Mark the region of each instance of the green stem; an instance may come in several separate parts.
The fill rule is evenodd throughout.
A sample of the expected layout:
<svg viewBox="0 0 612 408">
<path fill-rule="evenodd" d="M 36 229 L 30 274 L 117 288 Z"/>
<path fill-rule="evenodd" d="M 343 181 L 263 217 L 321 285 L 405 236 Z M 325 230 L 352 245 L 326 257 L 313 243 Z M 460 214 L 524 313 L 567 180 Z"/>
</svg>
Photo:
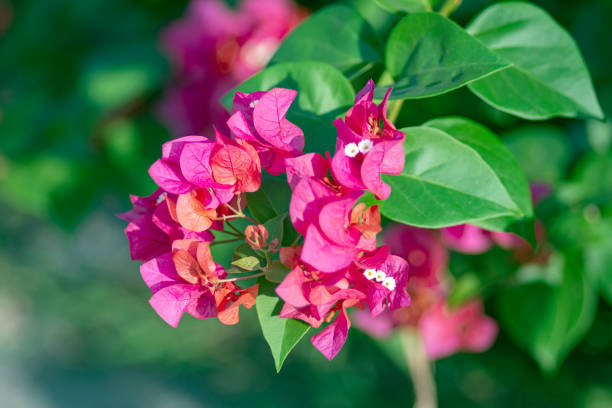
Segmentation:
<svg viewBox="0 0 612 408">
<path fill-rule="evenodd" d="M 226 282 L 232 282 L 237 281 L 250 279 L 259 277 L 264 275 L 266 273 L 264 272 L 260 272 L 255 274 L 244 276 L 226 279 L 221 279 L 217 281 L 221 283 Z"/>
<path fill-rule="evenodd" d="M 240 237 L 238 238 L 231 239 L 219 241 L 213 241 L 210 245 L 212 246 L 222 244 L 235 242 L 240 241 L 244 238 Z"/>
<path fill-rule="evenodd" d="M 401 336 L 403 346 L 404 354 L 413 384 L 415 395 L 415 399 L 414 408 L 437 408 L 437 397 L 436 386 L 432 371 L 432 366 L 426 354 L 421 335 L 416 329 L 407 328 L 402 331 Z"/>
<path fill-rule="evenodd" d="M 449 17 L 460 5 L 462 2 L 462 0 L 446 0 L 444 4 L 440 7 L 439 14 L 440 14 L 445 17 Z"/>
<path fill-rule="evenodd" d="M 237 234 L 236 236 L 244 237 L 244 234 L 234 226 L 228 221 L 224 224 L 226 225 L 232 229 Z M 224 232 L 224 233 L 232 235 L 235 235 L 225 231 Z"/>
</svg>

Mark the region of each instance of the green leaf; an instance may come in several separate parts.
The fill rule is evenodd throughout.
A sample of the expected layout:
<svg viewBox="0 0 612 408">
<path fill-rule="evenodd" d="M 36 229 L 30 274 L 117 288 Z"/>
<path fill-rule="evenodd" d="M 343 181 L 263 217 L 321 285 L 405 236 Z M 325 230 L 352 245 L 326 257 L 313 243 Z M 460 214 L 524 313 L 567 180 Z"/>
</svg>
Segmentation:
<svg viewBox="0 0 612 408">
<path fill-rule="evenodd" d="M 510 66 L 510 64 L 481 44 L 455 23 L 435 13 L 414 13 L 406 16 L 398 23 L 391 33 L 386 46 L 385 65 L 395 81 L 390 99 L 422 98 L 445 93 Z M 387 88 L 377 88 L 377 96 L 381 98 Z"/>
<path fill-rule="evenodd" d="M 269 345 L 274 359 L 277 372 L 279 372 L 286 358 L 289 353 L 301 339 L 309 329 L 309 325 L 299 320 L 280 318 L 279 316 L 282 306 L 282 302 L 275 292 L 275 284 L 266 280 L 263 276 L 258 279 L 259 290 L 256 302 L 256 308 L 258 317 L 264 337 Z"/>
<path fill-rule="evenodd" d="M 265 91 L 275 87 L 280 87 L 293 89 L 299 92 L 287 115 L 287 119 L 299 126 L 304 132 L 306 139 L 306 146 L 304 151 L 333 151 L 336 138 L 336 130 L 332 123 L 334 119 L 345 112 L 353 103 L 355 95 L 352 86 L 340 71 L 327 64 L 319 62 L 294 62 L 275 65 L 266 69 L 250 78 L 224 96 L 222 102 L 227 109 L 231 111 L 233 97 L 236 91 L 248 93 L 259 91 Z"/>
<path fill-rule="evenodd" d="M 495 52 L 513 65 L 513 67 L 471 84 L 470 89 L 484 101 L 505 112 L 527 119 L 542 120 L 557 116 L 570 117 L 590 117 L 602 119 L 603 115 L 593 88 L 588 70 L 577 46 L 571 36 L 542 9 L 529 3 L 517 2 L 510 2 L 491 6 L 485 10 L 467 27 L 467 31 Z"/>
<path fill-rule="evenodd" d="M 277 216 L 267 221 L 263 224 L 267 231 L 269 237 L 267 242 L 270 243 L 273 239 L 277 238 L 279 246 L 283 242 L 284 221 L 287 216 L 287 212 L 282 214 Z"/>
<path fill-rule="evenodd" d="M 285 175 L 275 176 L 274 177 L 264 173 L 260 189 L 255 192 L 246 195 L 248 207 L 251 213 L 259 222 L 264 223 L 270 219 L 282 214 L 287 213 L 289 209 L 289 204 L 292 192 L 287 182 Z"/>
<path fill-rule="evenodd" d="M 571 256 L 566 256 L 563 262 L 552 263 L 559 270 L 553 271 L 541 271 L 545 274 L 558 273 L 561 277 L 560 285 L 552 285 L 541 280 L 523 284 L 503 290 L 498 295 L 497 300 L 498 314 L 502 327 L 514 341 L 532 355 L 544 372 L 555 373 L 571 350 L 587 332 L 594 320 L 597 302 L 596 287 L 588 275 L 584 273 L 581 263 Z M 529 265 L 532 269 L 537 266 Z"/>
<path fill-rule="evenodd" d="M 381 203 L 381 210 L 384 215 L 396 221 L 421 227 L 436 228 L 465 223 L 485 224 L 490 220 L 515 220 L 528 219 L 531 215 L 530 208 L 527 204 L 528 192 L 521 174 L 509 151 L 485 129 L 464 119 L 450 118 L 447 123 L 464 125 L 473 133 L 452 135 L 442 130 L 427 126 L 401 129 L 406 135 L 404 146 L 406 157 L 406 165 L 401 175 L 395 176 L 384 175 L 383 179 L 393 188 L 389 198 Z M 445 121 L 429 122 L 441 127 Z M 492 146 L 478 145 L 484 142 Z M 493 159 L 500 163 L 489 163 Z M 513 176 L 518 180 L 512 181 Z"/>
<path fill-rule="evenodd" d="M 431 11 L 432 9 L 431 5 L 429 0 L 375 0 L 379 5 L 385 9 L 393 13 L 402 12 L 411 13 L 418 12 Z"/>
<path fill-rule="evenodd" d="M 548 125 L 526 125 L 513 130 L 502 135 L 504 143 L 511 150 L 529 181 L 536 181 L 556 184 L 563 176 L 571 158 L 571 146 L 564 132 L 558 128 Z"/>
<path fill-rule="evenodd" d="M 247 271 L 253 271 L 258 270 L 262 268 L 260 261 L 256 256 L 248 256 L 236 260 L 232 262 L 232 265 Z"/>
<path fill-rule="evenodd" d="M 269 65 L 294 61 L 319 61 L 327 63 L 344 72 L 368 62 L 382 62 L 382 44 L 371 27 L 355 9 L 346 5 L 331 5 L 320 10 L 312 15 L 287 36 L 271 60 Z"/>
<path fill-rule="evenodd" d="M 267 280 L 275 283 L 279 283 L 286 277 L 290 270 L 290 269 L 279 261 L 275 259 L 271 264 L 265 271 L 265 276 Z"/>
<path fill-rule="evenodd" d="M 493 133 L 483 126 L 467 119 L 456 117 L 434 119 L 424 124 L 426 126 L 436 128 L 445 132 L 474 150 L 491 168 L 495 173 L 512 199 L 516 204 L 522 214 L 517 221 L 517 216 L 504 216 L 473 222 L 483 228 L 491 230 L 501 230 L 513 232 L 523 236 L 535 245 L 535 235 L 533 221 L 533 212 L 531 198 L 528 183 L 513 155 Z"/>
</svg>

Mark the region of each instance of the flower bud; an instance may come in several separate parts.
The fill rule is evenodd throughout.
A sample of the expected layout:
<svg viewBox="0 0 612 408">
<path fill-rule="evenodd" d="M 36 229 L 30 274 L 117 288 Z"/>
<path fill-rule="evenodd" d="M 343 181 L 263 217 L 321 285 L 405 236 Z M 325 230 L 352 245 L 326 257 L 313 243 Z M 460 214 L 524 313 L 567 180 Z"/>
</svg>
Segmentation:
<svg viewBox="0 0 612 408">
<path fill-rule="evenodd" d="M 267 245 L 266 242 L 268 238 L 268 232 L 263 225 L 259 224 L 260 225 L 249 225 L 245 230 L 245 237 L 247 243 L 255 250 L 262 249 Z"/>
</svg>

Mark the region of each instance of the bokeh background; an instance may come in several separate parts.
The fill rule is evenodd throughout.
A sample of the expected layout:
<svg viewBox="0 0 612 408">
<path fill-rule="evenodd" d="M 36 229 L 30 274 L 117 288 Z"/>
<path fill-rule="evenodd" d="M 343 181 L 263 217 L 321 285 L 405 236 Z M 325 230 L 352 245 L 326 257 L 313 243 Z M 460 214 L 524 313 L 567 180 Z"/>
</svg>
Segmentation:
<svg viewBox="0 0 612 408">
<path fill-rule="evenodd" d="M 217 322 L 185 318 L 178 329 L 169 328 L 147 304 L 150 293 L 138 274 L 138 264 L 130 261 L 122 222 L 113 215 L 129 208 L 128 194 L 147 195 L 155 188 L 146 171 L 171 133 L 158 118 L 158 103 L 171 69 L 159 45 L 160 30 L 185 12 L 187 0 L 0 0 L 0 407 L 294 407 L 411 406 L 413 390 L 401 358 L 390 344 L 382 344 L 353 329 L 346 347 L 334 361 L 328 362 L 306 341 L 300 343 L 277 375 L 253 311 L 242 314 L 242 324 L 230 328 Z M 535 363 L 502 334 L 490 351 L 477 355 L 461 354 L 436 362 L 435 373 L 441 406 L 562 406 L 612 407 L 612 307 L 601 300 L 594 325 L 555 375 L 543 375 Z M 612 115 L 612 0 L 542 0 L 537 2 L 571 32 L 583 53 L 605 112 Z M 472 95 L 461 90 L 422 102 L 411 102 L 402 126 L 421 123 L 434 115 L 461 114 L 480 121 L 500 133 L 520 127 L 521 121 L 490 109 Z M 565 176 L 569 178 L 580 156 L 597 152 L 609 156 L 612 128 L 606 123 L 557 120 L 552 124 L 563 132 L 571 151 Z M 453 17 L 463 23 L 492 1 L 466 0 Z M 326 4 L 322 1 L 301 1 L 311 11 Z M 596 179 L 609 187 L 610 167 Z M 544 159 L 545 150 L 532 153 L 535 161 Z M 356 1 L 365 10 L 371 1 Z"/>
</svg>

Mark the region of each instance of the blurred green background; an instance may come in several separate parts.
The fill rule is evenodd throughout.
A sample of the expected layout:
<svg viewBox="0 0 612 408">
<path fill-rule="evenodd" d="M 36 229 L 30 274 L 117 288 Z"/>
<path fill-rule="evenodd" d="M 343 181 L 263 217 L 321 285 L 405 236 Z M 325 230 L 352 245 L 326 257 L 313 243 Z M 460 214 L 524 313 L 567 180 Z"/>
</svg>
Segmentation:
<svg viewBox="0 0 612 408">
<path fill-rule="evenodd" d="M 277 376 L 267 345 L 260 333 L 254 311 L 243 313 L 241 325 L 229 328 L 212 319 L 205 322 L 186 317 L 178 329 L 169 328 L 148 305 L 149 290 L 141 280 L 137 263 L 130 261 L 122 222 L 113 215 L 129 208 L 128 194 L 146 195 L 155 189 L 146 169 L 159 155 L 161 143 L 171 136 L 156 117 L 156 104 L 170 70 L 157 41 L 160 29 L 183 14 L 187 0 L 0 0 L 0 275 L 0 407 L 183 407 L 286 406 L 325 407 L 412 406 L 412 387 L 399 356 L 354 329 L 345 348 L 335 360 L 329 363 L 306 341 L 301 342 Z M 602 300 L 593 326 L 555 376 L 544 376 L 533 361 L 502 334 L 491 351 L 478 355 L 460 354 L 437 362 L 435 372 L 441 406 L 562 406 L 612 407 L 612 307 Z M 576 39 L 590 69 L 604 112 L 612 115 L 612 1 L 603 0 L 544 0 L 535 2 L 549 11 Z M 571 181 L 584 157 L 598 156 L 603 166 L 583 182 L 596 193 L 611 190 L 610 124 L 559 119 L 552 124 L 565 135 L 570 152 L 558 178 Z M 433 116 L 458 113 L 480 121 L 501 133 L 521 127 L 521 121 L 490 109 L 465 90 L 405 105 L 413 114 L 400 125 L 419 124 Z M 492 1 L 466 0 L 453 17 L 463 23 Z M 531 152 L 534 161 L 542 160 L 547 149 Z M 326 2 L 301 2 L 311 10 Z M 367 10 L 369 0 L 360 5 Z"/>
</svg>

